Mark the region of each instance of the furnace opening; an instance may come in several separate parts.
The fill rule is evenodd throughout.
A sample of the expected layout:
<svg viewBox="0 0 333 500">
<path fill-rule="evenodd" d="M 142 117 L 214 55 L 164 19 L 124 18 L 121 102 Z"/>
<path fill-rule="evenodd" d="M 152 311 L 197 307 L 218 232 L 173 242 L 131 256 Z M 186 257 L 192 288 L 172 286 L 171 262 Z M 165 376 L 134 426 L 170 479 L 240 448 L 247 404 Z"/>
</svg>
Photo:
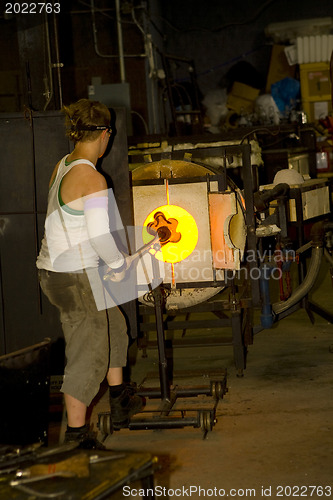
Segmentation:
<svg viewBox="0 0 333 500">
<path fill-rule="evenodd" d="M 148 242 L 152 234 L 158 233 L 160 239 L 161 249 L 154 254 L 155 250 L 149 251 L 159 260 L 170 263 L 177 263 L 187 258 L 193 251 L 196 246 L 198 239 L 198 230 L 196 222 L 190 213 L 181 207 L 174 205 L 164 205 L 153 210 L 147 217 L 144 223 L 145 230 L 143 236 L 144 242 Z"/>
<path fill-rule="evenodd" d="M 173 242 L 177 243 L 181 238 L 181 233 L 177 232 L 178 220 L 173 218 L 167 218 L 162 211 L 157 211 L 154 215 L 154 222 L 149 222 L 147 225 L 147 230 L 149 233 L 154 235 L 157 231 L 161 246 L 162 246 L 169 242 Z"/>
</svg>

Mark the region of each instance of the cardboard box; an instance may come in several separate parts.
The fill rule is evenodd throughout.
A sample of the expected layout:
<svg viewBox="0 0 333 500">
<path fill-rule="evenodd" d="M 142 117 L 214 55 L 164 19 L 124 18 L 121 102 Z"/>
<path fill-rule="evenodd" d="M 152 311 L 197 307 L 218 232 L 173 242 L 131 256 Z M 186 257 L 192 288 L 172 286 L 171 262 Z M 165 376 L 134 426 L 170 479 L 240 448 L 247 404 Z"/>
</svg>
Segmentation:
<svg viewBox="0 0 333 500">
<path fill-rule="evenodd" d="M 239 82 L 234 82 L 232 89 L 227 99 L 227 107 L 232 110 L 240 113 L 244 111 L 248 112 L 254 109 L 255 102 L 260 92 L 260 90 Z"/>
<path fill-rule="evenodd" d="M 307 116 L 307 122 L 315 122 L 321 119 L 325 119 L 332 111 L 332 103 L 330 99 L 328 100 L 310 101 L 306 101 L 302 100 L 302 107 Z"/>
<path fill-rule="evenodd" d="M 290 66 L 285 52 L 286 45 L 273 45 L 271 54 L 271 58 L 267 77 L 266 86 L 266 93 L 271 94 L 271 85 L 287 77 L 294 78 L 295 76 L 295 66 Z"/>
<path fill-rule="evenodd" d="M 318 63 L 300 64 L 300 71 L 301 93 L 303 101 L 327 101 L 331 100 L 331 91 L 330 72 L 329 63 Z"/>
</svg>

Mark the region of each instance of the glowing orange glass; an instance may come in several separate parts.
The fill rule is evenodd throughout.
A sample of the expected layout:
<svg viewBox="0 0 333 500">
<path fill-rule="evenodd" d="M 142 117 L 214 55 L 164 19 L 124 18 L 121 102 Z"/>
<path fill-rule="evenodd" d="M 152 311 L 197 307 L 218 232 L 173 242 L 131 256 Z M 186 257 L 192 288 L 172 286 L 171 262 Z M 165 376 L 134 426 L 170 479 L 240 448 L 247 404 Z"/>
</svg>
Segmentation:
<svg viewBox="0 0 333 500">
<path fill-rule="evenodd" d="M 158 260 L 174 264 L 187 258 L 192 253 L 196 246 L 198 239 L 198 229 L 195 221 L 191 214 L 184 209 L 178 206 L 169 204 L 158 207 L 149 214 L 144 222 L 145 230 L 143 236 L 144 243 L 149 242 L 151 238 L 150 231 L 157 231 L 160 237 L 161 249 L 154 254 Z M 153 255 L 156 250 L 150 250 Z"/>
</svg>

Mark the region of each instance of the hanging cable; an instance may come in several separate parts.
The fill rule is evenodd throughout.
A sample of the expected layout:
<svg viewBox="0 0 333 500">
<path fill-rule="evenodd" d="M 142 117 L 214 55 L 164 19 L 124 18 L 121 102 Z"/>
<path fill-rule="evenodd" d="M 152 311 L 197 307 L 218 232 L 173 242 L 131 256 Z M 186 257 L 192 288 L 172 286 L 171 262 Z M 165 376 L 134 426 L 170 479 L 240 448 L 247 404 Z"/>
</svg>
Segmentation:
<svg viewBox="0 0 333 500">
<path fill-rule="evenodd" d="M 197 31 L 212 33 L 218 32 L 230 27 L 238 26 L 242 26 L 244 25 L 253 23 L 268 6 L 277 0 L 268 0 L 261 6 L 259 8 L 254 14 L 254 15 L 249 18 L 242 21 L 237 21 L 228 23 L 212 28 L 190 27 L 186 29 L 183 28 L 179 28 L 173 24 L 164 17 L 160 16 L 163 21 L 172 29 L 177 32 L 182 33 Z"/>
</svg>

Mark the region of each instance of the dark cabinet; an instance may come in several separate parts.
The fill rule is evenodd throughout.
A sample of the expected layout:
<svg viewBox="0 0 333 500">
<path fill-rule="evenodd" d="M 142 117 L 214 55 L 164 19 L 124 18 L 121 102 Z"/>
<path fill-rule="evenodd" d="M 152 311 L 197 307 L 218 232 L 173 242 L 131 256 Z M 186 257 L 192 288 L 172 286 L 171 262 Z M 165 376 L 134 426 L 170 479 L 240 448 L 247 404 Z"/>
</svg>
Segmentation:
<svg viewBox="0 0 333 500">
<path fill-rule="evenodd" d="M 63 338 L 57 310 L 49 303 L 40 290 L 37 270 L 35 264 L 43 234 L 48 192 L 48 182 L 55 165 L 60 158 L 70 151 L 70 145 L 65 135 L 64 116 L 58 111 L 52 112 L 0 115 L 1 166 L 0 173 L 0 356 L 40 342 L 48 336 L 52 341 Z M 116 114 L 117 133 L 110 152 L 102 161 L 101 168 L 112 181 L 123 224 L 132 225 L 132 214 L 127 155 L 127 143 L 125 113 L 124 109 L 117 109 Z M 136 313 L 135 304 L 129 303 L 122 306 L 127 317 L 132 337 L 136 332 Z"/>
</svg>

